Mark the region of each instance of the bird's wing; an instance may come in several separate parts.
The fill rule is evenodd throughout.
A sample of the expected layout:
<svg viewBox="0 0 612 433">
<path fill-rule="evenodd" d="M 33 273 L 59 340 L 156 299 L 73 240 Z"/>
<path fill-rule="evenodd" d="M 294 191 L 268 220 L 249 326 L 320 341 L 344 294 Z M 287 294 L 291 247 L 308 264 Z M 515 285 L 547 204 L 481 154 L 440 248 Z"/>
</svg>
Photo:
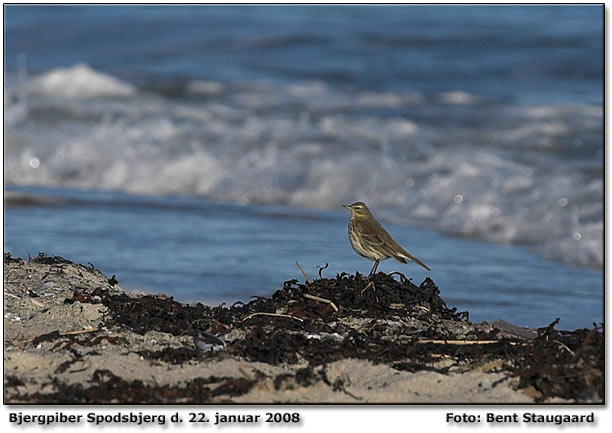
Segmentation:
<svg viewBox="0 0 612 433">
<path fill-rule="evenodd" d="M 402 257 L 398 256 L 397 251 L 401 251 L 401 247 L 397 244 L 386 230 L 375 220 L 366 220 L 359 223 L 361 224 L 357 227 L 366 241 L 372 246 L 377 248 L 378 252 L 386 255 L 386 257 L 393 258 L 403 263 L 407 263 Z"/>
<path fill-rule="evenodd" d="M 370 233 L 362 233 L 362 235 L 367 241 L 373 245 L 380 246 L 384 245 L 385 244 L 385 240 L 380 236 L 376 234 Z"/>
<path fill-rule="evenodd" d="M 404 250 L 378 222 L 374 221 L 363 221 L 360 227 L 363 236 L 370 242 L 376 246 L 389 257 L 391 257 L 403 263 L 406 263 L 405 259 L 413 261 L 429 271 L 432 270 L 417 258 L 413 256 Z"/>
<path fill-rule="evenodd" d="M 375 221 L 365 220 L 356 220 L 356 228 L 367 241 L 376 246 L 381 246 L 389 242 L 390 236 L 382 226 Z"/>
</svg>

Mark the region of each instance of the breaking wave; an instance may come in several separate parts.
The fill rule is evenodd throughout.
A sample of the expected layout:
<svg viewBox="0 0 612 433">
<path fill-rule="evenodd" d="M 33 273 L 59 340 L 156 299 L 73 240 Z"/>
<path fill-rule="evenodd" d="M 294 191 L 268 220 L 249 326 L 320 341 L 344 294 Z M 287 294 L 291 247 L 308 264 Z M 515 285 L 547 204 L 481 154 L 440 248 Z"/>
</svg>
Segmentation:
<svg viewBox="0 0 612 433">
<path fill-rule="evenodd" d="M 58 68 L 5 89 L 5 183 L 10 184 L 109 190 L 156 195 L 192 195 L 208 199 L 246 203 L 271 203 L 330 210 L 346 202 L 364 200 L 387 220 L 436 228 L 447 233 L 503 243 L 527 244 L 545 256 L 585 266 L 603 266 L 603 107 L 579 104 L 521 105 L 508 101 L 496 101 L 459 90 L 442 93 L 399 93 L 336 89 L 317 81 L 283 84 L 260 81 L 193 81 L 165 84 L 163 93 L 153 84 L 141 88 L 83 64 L 67 68 Z"/>
</svg>

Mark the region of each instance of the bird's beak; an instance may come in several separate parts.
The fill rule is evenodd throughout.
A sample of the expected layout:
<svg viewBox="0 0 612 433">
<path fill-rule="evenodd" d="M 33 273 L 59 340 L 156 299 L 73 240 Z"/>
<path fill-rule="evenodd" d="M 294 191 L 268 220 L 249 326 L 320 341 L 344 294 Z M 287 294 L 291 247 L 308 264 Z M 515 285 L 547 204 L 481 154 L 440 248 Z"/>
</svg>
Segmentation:
<svg viewBox="0 0 612 433">
<path fill-rule="evenodd" d="M 350 209 L 350 205 L 348 205 L 345 204 L 341 206 L 344 207 L 348 209 Z"/>
</svg>

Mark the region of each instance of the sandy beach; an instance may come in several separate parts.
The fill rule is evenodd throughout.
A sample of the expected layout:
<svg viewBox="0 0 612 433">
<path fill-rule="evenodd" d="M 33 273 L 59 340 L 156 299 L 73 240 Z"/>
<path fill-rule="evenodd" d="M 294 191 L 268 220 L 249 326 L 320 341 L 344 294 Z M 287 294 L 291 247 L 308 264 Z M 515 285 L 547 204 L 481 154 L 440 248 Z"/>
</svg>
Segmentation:
<svg viewBox="0 0 612 433">
<path fill-rule="evenodd" d="M 246 304 L 212 307 L 201 304 L 181 304 L 166 296 L 126 293 L 117 282 L 122 276 L 107 276 L 91 265 L 76 264 L 62 258 L 40 255 L 28 261 L 4 254 L 4 404 L 129 403 L 143 404 L 222 403 L 339 403 L 348 404 L 385 403 L 603 403 L 604 331 L 600 330 L 557 331 L 554 324 L 536 331 L 515 327 L 501 320 L 493 324 L 469 322 L 466 314 L 447 307 L 432 279 L 416 286 L 402 275 L 377 274 L 371 281 L 358 274 L 315 279 L 308 282 L 288 281 L 269 298 L 258 298 Z"/>
</svg>

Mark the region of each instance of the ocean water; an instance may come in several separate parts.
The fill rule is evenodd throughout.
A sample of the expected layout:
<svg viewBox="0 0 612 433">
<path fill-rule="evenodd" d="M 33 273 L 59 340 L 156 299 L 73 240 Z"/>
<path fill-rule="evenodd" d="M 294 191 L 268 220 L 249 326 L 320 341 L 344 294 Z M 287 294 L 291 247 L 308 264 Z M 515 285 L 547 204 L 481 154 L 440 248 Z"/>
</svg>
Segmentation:
<svg viewBox="0 0 612 433">
<path fill-rule="evenodd" d="M 109 276 L 114 274 L 124 289 L 168 294 L 182 301 L 198 301 L 213 305 L 224 302 L 229 305 L 238 300 L 248 302 L 251 296 L 268 296 L 281 287 L 283 281 L 294 278 L 303 282 L 304 278 L 294 262 L 298 261 L 311 278 L 317 278 L 320 266 L 322 277 L 332 277 L 341 272 L 368 273 L 373 263 L 353 253 L 347 237 L 348 210 L 342 209 L 322 211 L 270 205 L 244 205 L 204 201 L 199 199 L 140 196 L 59 189 L 11 188 L 6 193 L 12 204 L 5 211 L 5 250 L 19 257 L 35 256 L 40 250 L 51 255 L 57 254 L 84 264 L 90 262 Z M 472 321 L 503 319 L 519 325 L 544 326 L 561 316 L 560 329 L 588 327 L 603 320 L 603 281 L 601 271 L 566 266 L 557 261 L 543 259 L 525 249 L 445 236 L 435 231 L 392 224 L 385 221 L 386 228 L 409 251 L 433 269 L 429 272 L 415 264 L 403 264 L 390 260 L 381 262 L 378 270 L 386 272 L 400 271 L 418 285 L 428 275 L 437 283 L 446 302 L 462 311 L 468 310 Z M 30 201 L 16 206 L 18 199 Z"/>
<path fill-rule="evenodd" d="M 42 251 L 94 263 L 129 287 L 168 292 L 183 300 L 230 301 L 273 291 L 286 278 L 296 277 L 295 259 L 316 275 L 316 265 L 330 264 L 324 275 L 370 268 L 347 245 L 344 203 L 364 200 L 413 254 L 429 264 L 445 298 L 469 309 L 477 320 L 502 318 L 542 326 L 561 314 L 567 327 L 586 326 L 602 318 L 603 274 L 603 10 L 602 6 L 289 6 L 285 7 L 5 6 L 4 187 L 16 194 L 62 197 L 59 203 L 5 208 L 5 249 L 17 256 Z M 404 269 L 420 281 L 425 275 L 415 266 Z M 381 270 L 403 270 L 387 261 Z"/>
</svg>

